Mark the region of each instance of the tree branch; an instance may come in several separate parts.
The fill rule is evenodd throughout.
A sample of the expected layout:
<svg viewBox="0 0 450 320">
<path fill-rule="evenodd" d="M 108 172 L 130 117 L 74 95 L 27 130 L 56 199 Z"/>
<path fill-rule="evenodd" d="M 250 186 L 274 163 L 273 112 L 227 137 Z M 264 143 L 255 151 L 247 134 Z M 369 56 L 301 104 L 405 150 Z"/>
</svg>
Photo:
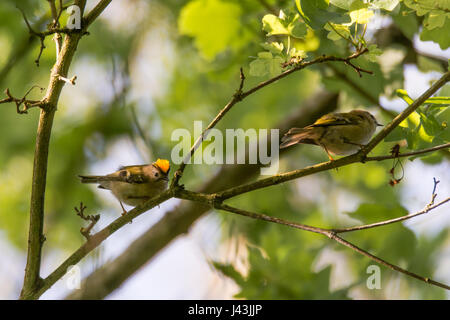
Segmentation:
<svg viewBox="0 0 450 320">
<path fill-rule="evenodd" d="M 100 269 L 95 271 L 83 281 L 81 289 L 74 292 L 66 298 L 70 299 L 102 299 L 118 287 L 134 272 L 144 265 L 173 240 L 177 237 L 186 233 L 196 220 L 208 212 L 211 207 L 200 202 L 181 202 L 177 207 L 166 213 L 164 217 L 133 242 L 121 255 Z M 294 126 L 304 126 L 308 124 L 319 116 L 335 110 L 337 106 L 337 95 L 321 90 L 302 103 L 302 107 L 297 109 L 296 112 L 274 127 L 285 131 Z M 260 164 L 253 165 L 243 165 L 223 166 L 220 171 L 200 188 L 199 192 L 213 192 L 227 188 L 239 182 L 248 180 L 259 172 Z M 282 149 L 281 153 L 289 152 L 289 149 Z"/>
<path fill-rule="evenodd" d="M 69 266 L 77 264 L 82 259 L 89 253 L 101 244 L 101 243 L 118 230 L 125 225 L 131 222 L 135 218 L 154 207 L 173 197 L 173 190 L 168 190 L 127 212 L 127 214 L 121 216 L 112 222 L 107 226 L 93 235 L 89 236 L 86 242 L 70 256 L 57 268 L 47 277 L 41 281 L 41 286 L 27 297 L 33 299 L 37 299 L 57 281 L 65 275 Z"/>
<path fill-rule="evenodd" d="M 34 160 L 31 197 L 30 212 L 30 222 L 27 261 L 25 272 L 24 282 L 20 297 L 22 299 L 29 299 L 35 297 L 36 292 L 42 287 L 43 283 L 40 273 L 42 247 L 45 236 L 43 235 L 44 213 L 44 205 L 46 182 L 48 156 L 51 133 L 53 121 L 60 95 L 65 82 L 59 79 L 60 76 L 67 77 L 68 70 L 83 32 L 68 33 L 64 40 L 61 50 L 53 67 L 51 73 L 48 88 L 45 96 L 41 102 L 47 107 L 41 110 L 37 133 Z M 75 0 L 74 4 L 80 7 L 82 14 L 87 0 Z"/>
<path fill-rule="evenodd" d="M 367 158 L 358 154 L 350 156 L 331 162 L 325 163 L 284 174 L 260 180 L 250 184 L 231 188 L 221 192 L 206 194 L 197 193 L 181 189 L 172 185 L 176 197 L 196 201 L 203 204 L 202 211 L 189 216 L 188 223 L 191 223 L 210 207 L 222 205 L 222 200 L 230 198 L 249 191 L 245 186 L 250 185 L 253 190 L 272 185 L 311 174 L 361 161 L 363 158 L 366 161 L 377 161 L 430 152 L 447 147 L 447 145 L 444 145 L 417 151 L 412 153 L 386 156 L 382 159 L 378 157 Z M 127 263 L 127 259 L 133 259 L 127 250 L 113 262 L 115 269 L 104 268 L 100 271 L 94 273 L 86 279 L 83 286 L 83 290 L 74 293 L 67 298 L 84 299 L 99 299 L 104 297 L 110 292 L 119 286 L 131 273 L 123 270 L 135 270 L 142 265 L 139 263 Z M 150 229 L 146 234 L 136 240 L 130 247 L 131 252 L 143 254 L 142 247 L 155 242 L 154 232 L 158 232 L 162 228 L 166 229 L 165 225 L 175 218 L 169 213 L 159 224 Z M 145 263 L 149 259 L 160 249 L 170 241 L 173 237 L 166 238 L 168 234 L 164 233 L 164 243 L 160 243 L 152 250 L 145 254 L 146 259 L 141 258 L 140 262 Z M 308 231 L 320 233 L 323 229 L 291 222 L 287 222 L 282 224 L 284 224 Z M 179 230 L 185 230 L 186 221 Z M 337 236 L 336 241 L 346 241 Z M 390 264 L 382 260 L 385 265 L 390 266 Z M 272 217 L 265 216 L 264 221 Z M 212 189 L 206 188 L 204 189 L 209 191 Z M 89 291 L 85 289 L 89 287 Z"/>
<path fill-rule="evenodd" d="M 245 78 L 242 68 L 240 70 L 240 84 L 238 89 L 231 99 L 201 134 L 195 142 L 190 151 L 188 156 L 184 159 L 178 170 L 176 171 L 171 184 L 172 187 L 177 186 L 182 176 L 188 162 L 193 156 L 195 152 L 207 136 L 209 130 L 213 128 L 226 114 L 233 106 L 250 95 L 275 82 L 295 72 L 312 65 L 333 61 L 342 62 L 354 68 L 359 73 L 364 72 L 372 74 L 372 72 L 360 68 L 351 63 L 351 61 L 368 52 L 368 48 L 364 48 L 357 51 L 345 58 L 324 55 L 316 58 L 310 61 L 301 61 L 290 69 L 282 73 L 281 74 L 259 84 L 245 92 L 242 91 L 243 89 Z"/>
<path fill-rule="evenodd" d="M 362 249 L 338 236 L 335 233 L 331 232 L 327 236 L 331 239 L 336 241 L 341 244 L 348 247 L 353 250 L 369 258 L 374 261 L 383 265 L 391 269 L 399 272 L 419 280 L 432 285 L 440 287 L 447 290 L 450 290 L 450 286 L 436 281 L 431 279 L 427 277 L 424 277 L 404 269 L 399 267 L 384 260 Z"/>
<path fill-rule="evenodd" d="M 447 144 L 444 144 L 428 148 L 414 151 L 405 153 L 400 153 L 397 155 L 392 155 L 380 156 L 368 157 L 364 159 L 365 162 L 370 161 L 380 161 L 389 159 L 393 159 L 402 157 L 406 157 L 419 155 L 428 153 L 440 150 L 442 150 L 450 148 L 450 143 L 445 143 Z"/>
<path fill-rule="evenodd" d="M 26 99 L 26 96 L 35 88 L 39 86 L 32 86 L 26 93 L 23 97 L 24 98 L 16 98 L 12 96 L 8 88 L 5 91 L 7 98 L 0 100 L 0 104 L 14 102 L 16 105 L 16 112 L 19 114 L 26 114 L 28 113 L 28 109 L 35 107 L 44 107 L 44 104 L 39 100 L 30 100 Z M 20 107 L 23 103 L 24 107 L 22 110 Z M 42 87 L 41 90 L 45 90 Z"/>
<path fill-rule="evenodd" d="M 82 290 L 75 291 L 69 298 L 83 299 L 87 298 L 94 299 L 99 299 L 104 297 L 116 288 L 141 266 L 145 263 L 177 236 L 186 232 L 191 224 L 202 215 L 209 210 L 209 206 L 199 202 L 197 203 L 188 202 L 181 205 L 167 214 L 154 226 L 130 245 L 130 247 L 120 256 L 111 263 L 103 267 L 92 274 L 84 281 Z M 201 189 L 210 192 L 215 189 L 220 189 L 220 186 L 225 187 L 234 181 L 240 181 L 245 180 L 259 169 L 259 166 L 242 166 L 238 167 L 234 167 L 230 170 L 223 168 L 221 172 Z M 293 68 L 276 78 L 266 81 L 245 93 L 249 95 L 265 86 L 297 70 Z M 378 157 L 372 157 L 366 158 L 366 161 L 379 161 L 394 157 L 392 155 L 383 157 L 383 159 L 374 159 Z M 208 198 L 209 203 L 214 203 L 218 201 L 209 194 L 202 194 Z M 430 148 L 422 150 L 422 153 L 434 151 Z M 305 124 L 296 124 L 296 126 L 300 126 L 308 124 L 308 120 Z M 413 155 L 411 154 L 402 154 L 398 156 Z M 354 162 L 361 161 L 356 158 Z M 287 128 L 292 127 L 292 124 L 287 126 Z M 193 193 L 189 196 L 196 197 Z M 185 190 L 185 195 L 189 192 Z M 320 115 L 327 112 L 321 112 Z M 139 256 L 139 259 L 133 258 Z"/>
<path fill-rule="evenodd" d="M 335 74 L 337 76 L 343 80 L 352 88 L 356 91 L 362 96 L 367 99 L 381 110 L 381 112 L 385 114 L 391 118 L 393 118 L 398 114 L 395 112 L 387 109 L 380 105 L 379 100 L 374 97 L 366 90 L 360 86 L 352 80 L 345 74 L 340 71 L 334 66 L 330 64 L 326 64 Z"/>
<path fill-rule="evenodd" d="M 385 156 L 382 158 L 367 158 L 367 154 L 379 143 L 397 126 L 422 104 L 426 100 L 450 79 L 450 72 L 447 72 L 424 93 L 407 108 L 396 117 L 386 126 L 371 140 L 367 146 L 363 147 L 361 151 L 355 154 L 338 159 L 334 161 L 330 161 L 285 173 L 261 179 L 255 182 L 245 184 L 220 192 L 218 196 L 223 199 L 227 199 L 239 195 L 255 190 L 282 183 L 295 179 L 316 173 L 348 165 L 352 163 L 395 158 L 397 155 Z M 435 151 L 431 147 L 424 152 Z M 438 147 L 447 148 L 447 144 Z M 424 153 L 422 150 L 417 153 Z"/>
<path fill-rule="evenodd" d="M 184 199 L 201 202 L 207 204 L 213 208 L 255 219 L 283 225 L 310 232 L 321 234 L 344 245 L 361 254 L 389 268 L 404 274 L 422 281 L 445 289 L 450 290 L 450 286 L 419 275 L 403 269 L 380 258 L 362 249 L 338 236 L 336 234 L 347 232 L 377 227 L 409 219 L 428 212 L 442 205 L 450 200 L 449 198 L 433 206 L 435 195 L 436 179 L 433 191 L 432 200 L 422 211 L 402 217 L 368 225 L 343 229 L 329 229 L 311 226 L 278 218 L 259 213 L 252 212 L 233 207 L 222 203 L 221 200 L 210 194 L 203 194 L 187 191 L 181 189 L 176 192 L 175 196 Z"/>
<path fill-rule="evenodd" d="M 337 233 L 341 233 L 377 227 L 412 218 L 430 211 L 435 208 L 449 201 L 449 198 L 435 205 L 431 205 L 434 202 L 435 194 L 433 190 L 432 202 L 424 209 L 420 212 L 403 217 L 382 222 L 375 224 L 343 229 L 328 229 L 306 225 L 262 214 L 239 209 L 219 202 L 220 203 L 215 202 L 211 203 L 211 195 L 202 195 L 198 194 L 193 197 L 192 193 L 180 190 L 178 196 L 184 199 L 189 199 L 195 201 L 199 201 L 207 203 L 217 209 L 248 217 L 253 219 L 260 220 L 283 225 L 310 232 L 321 234 L 343 245 L 348 247 L 354 251 L 363 255 L 391 269 L 432 285 L 434 285 L 445 289 L 450 290 L 450 286 L 419 275 L 399 267 L 380 258 L 360 248 L 346 240 L 338 236 Z"/>
<path fill-rule="evenodd" d="M 113 0 L 100 0 L 97 5 L 85 16 L 84 20 L 85 24 L 85 28 L 87 28 L 106 8 L 110 3 Z"/>
<path fill-rule="evenodd" d="M 331 229 L 335 233 L 344 233 L 353 231 L 357 231 L 376 227 L 383 226 L 398 222 L 404 221 L 426 213 L 450 201 L 450 196 L 437 204 L 434 204 L 436 196 L 437 196 L 436 191 L 437 184 L 440 182 L 434 178 L 434 184 L 430 202 L 420 211 L 413 214 L 409 214 L 404 216 L 392 219 L 370 224 L 352 227 L 345 228 Z"/>
<path fill-rule="evenodd" d="M 410 105 L 402 112 L 398 115 L 387 125 L 370 141 L 368 145 L 363 148 L 362 154 L 366 155 L 372 150 L 393 130 L 404 120 L 419 107 L 430 97 L 436 92 L 450 80 L 450 71 L 446 71 L 440 79 L 435 82 L 432 86 Z"/>
</svg>

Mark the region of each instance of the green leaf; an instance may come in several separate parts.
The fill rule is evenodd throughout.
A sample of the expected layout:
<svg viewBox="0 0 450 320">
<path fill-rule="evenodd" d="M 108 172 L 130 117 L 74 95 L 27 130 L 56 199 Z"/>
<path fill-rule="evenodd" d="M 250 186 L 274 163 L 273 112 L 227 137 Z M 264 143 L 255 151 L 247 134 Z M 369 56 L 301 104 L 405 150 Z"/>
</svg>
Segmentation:
<svg viewBox="0 0 450 320">
<path fill-rule="evenodd" d="M 263 30 L 267 32 L 267 36 L 276 35 L 289 35 L 289 32 L 287 28 L 283 23 L 282 19 L 272 14 L 268 14 L 263 17 L 262 22 L 263 26 Z"/>
<path fill-rule="evenodd" d="M 395 9 L 396 7 L 400 2 L 400 0 L 374 0 L 370 2 L 371 7 L 377 9 L 383 9 L 389 11 L 391 11 Z"/>
<path fill-rule="evenodd" d="M 443 50 L 447 49 L 450 45 L 450 36 L 448 36 L 450 33 L 450 19 L 446 19 L 446 20 L 444 24 L 441 28 L 435 28 L 431 30 L 424 28 L 421 34 L 420 35 L 420 39 L 423 41 L 433 41 L 439 44 L 440 48 Z"/>
<path fill-rule="evenodd" d="M 431 30 L 435 28 L 439 28 L 443 26 L 445 22 L 447 16 L 440 11 L 438 10 L 433 10 L 428 14 L 423 23 L 424 27 L 428 29 L 429 30 Z"/>
<path fill-rule="evenodd" d="M 408 105 L 412 104 L 414 102 L 407 93 L 406 90 L 402 89 L 397 89 L 396 92 L 397 96 L 401 98 L 406 102 L 408 103 Z"/>
<path fill-rule="evenodd" d="M 371 44 L 373 45 L 369 45 L 368 49 L 369 51 L 368 56 L 367 56 L 369 61 L 373 62 L 377 62 L 377 57 L 382 54 L 382 50 L 378 48 L 376 44 Z"/>
<path fill-rule="evenodd" d="M 348 26 L 340 24 L 335 24 L 330 22 L 325 25 L 325 30 L 328 30 L 329 32 L 327 36 L 327 38 L 334 41 L 342 39 L 348 39 L 350 36 L 350 31 Z"/>
<path fill-rule="evenodd" d="M 414 10 L 418 16 L 422 16 L 430 13 L 434 14 L 438 11 L 444 15 L 450 10 L 450 3 L 446 0 L 404 0 L 405 5 Z"/>
<path fill-rule="evenodd" d="M 213 261 L 213 266 L 223 274 L 228 277 L 232 279 L 239 285 L 244 285 L 245 281 L 242 275 L 235 269 L 233 265 L 229 264 L 219 263 L 221 262 Z"/>
<path fill-rule="evenodd" d="M 443 51 L 450 46 L 450 38 L 448 35 L 450 32 L 450 1 L 446 0 L 405 0 L 404 2 L 406 6 L 416 11 L 417 16 L 425 16 L 423 23 L 424 28 L 420 36 L 421 41 L 426 41 L 430 40 L 438 43 Z"/>
<path fill-rule="evenodd" d="M 354 1 L 350 7 L 350 11 L 349 14 L 351 19 L 351 23 L 366 24 L 369 22 L 370 18 L 374 15 L 373 11 L 369 10 L 368 8 L 368 4 L 364 3 L 361 1 Z"/>
<path fill-rule="evenodd" d="M 363 238 L 353 233 L 348 236 L 350 241 L 356 241 L 360 246 L 371 249 L 376 251 L 378 255 L 393 263 L 397 263 L 399 260 L 411 257 L 414 252 L 415 248 L 416 239 L 413 232 L 400 223 L 396 223 L 377 228 L 364 230 L 365 234 Z M 364 224 L 369 224 L 387 220 L 407 215 L 408 211 L 400 205 L 389 206 L 376 203 L 362 203 L 355 212 L 346 213 L 351 217 L 360 221 Z"/>
<path fill-rule="evenodd" d="M 432 142 L 434 137 L 439 135 L 445 129 L 436 119 L 432 114 L 426 114 L 418 109 L 418 113 L 420 116 L 420 122 L 428 136 L 432 137 L 430 142 Z"/>
<path fill-rule="evenodd" d="M 424 102 L 428 104 L 443 105 L 449 105 L 450 103 L 450 97 L 431 97 Z"/>
<path fill-rule="evenodd" d="M 195 39 L 195 44 L 204 57 L 208 59 L 213 59 L 219 53 L 229 48 L 229 46 L 235 44 L 237 40 L 241 38 L 241 25 L 240 21 L 241 13 L 241 9 L 239 5 L 221 0 L 194 0 L 185 5 L 181 10 L 178 22 L 178 27 L 181 34 L 190 36 Z"/>
<path fill-rule="evenodd" d="M 275 42 L 266 43 L 268 42 L 264 43 L 261 43 L 261 46 L 266 50 L 271 52 L 272 54 L 277 55 L 281 54 L 284 48 L 284 47 L 283 43 Z"/>
<path fill-rule="evenodd" d="M 329 1 L 325 0 L 296 0 L 295 2 L 298 11 L 305 22 L 307 24 L 313 29 L 321 29 L 327 22 L 340 23 L 349 22 L 348 17 L 336 12 L 329 11 L 328 9 Z"/>
<path fill-rule="evenodd" d="M 405 36 L 412 40 L 414 36 L 419 30 L 419 24 L 417 20 L 417 16 L 407 8 L 404 8 L 404 6 L 401 7 L 405 10 L 400 11 L 396 14 L 391 15 L 395 23 L 399 28 Z"/>
<path fill-rule="evenodd" d="M 417 65 L 420 71 L 425 72 L 435 71 L 440 72 L 444 72 L 442 65 L 438 62 L 425 56 L 419 55 L 417 57 Z"/>
<path fill-rule="evenodd" d="M 450 97 L 432 97 L 425 100 L 424 104 L 443 105 L 449 105 L 450 103 Z M 406 90 L 402 89 L 397 89 L 396 92 L 397 96 L 401 98 L 410 105 L 415 101 L 407 94 Z"/>
<path fill-rule="evenodd" d="M 268 74 L 272 77 L 278 75 L 282 72 L 282 68 L 281 64 L 285 61 L 282 57 L 278 56 L 273 56 L 271 52 L 258 52 L 258 58 L 250 63 L 250 72 L 249 70 L 250 75 L 258 77 L 264 76 Z"/>
<path fill-rule="evenodd" d="M 357 2 L 361 0 L 330 0 L 330 3 L 335 6 L 342 9 L 347 10 L 347 11 L 350 10 L 350 6 L 354 3 L 352 2 Z"/>
<path fill-rule="evenodd" d="M 292 47 L 289 53 L 289 57 L 292 58 L 296 57 L 297 58 L 305 58 L 307 55 L 305 51 L 304 50 L 300 50 L 294 47 L 293 49 Z"/>
<path fill-rule="evenodd" d="M 409 132 L 408 128 L 397 126 L 392 132 L 387 135 L 384 139 L 385 142 L 390 142 L 399 141 L 405 139 L 407 139 L 408 132 Z"/>
<path fill-rule="evenodd" d="M 262 22 L 263 26 L 263 30 L 267 32 L 267 36 L 280 35 L 285 35 L 292 36 L 297 38 L 301 38 L 305 36 L 307 31 L 306 26 L 300 19 L 299 14 L 293 13 L 289 13 L 286 15 L 281 9 L 278 17 L 272 14 L 268 14 L 263 17 Z"/>
</svg>

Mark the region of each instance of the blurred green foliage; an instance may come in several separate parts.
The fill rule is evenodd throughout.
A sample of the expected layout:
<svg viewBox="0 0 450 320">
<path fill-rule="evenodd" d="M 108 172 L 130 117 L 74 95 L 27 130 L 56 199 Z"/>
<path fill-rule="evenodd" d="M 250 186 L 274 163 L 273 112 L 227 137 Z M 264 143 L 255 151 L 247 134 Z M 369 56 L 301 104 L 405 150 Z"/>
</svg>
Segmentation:
<svg viewBox="0 0 450 320">
<path fill-rule="evenodd" d="M 70 252 L 84 242 L 78 231 L 82 223 L 72 209 L 82 201 L 93 211 L 101 211 L 104 207 L 93 190 L 79 184 L 77 176 L 107 157 L 112 146 L 125 137 L 137 146 L 142 139 L 152 142 L 140 150 L 155 157 L 168 158 L 174 142 L 169 141 L 172 131 L 177 128 L 192 130 L 194 119 L 208 123 L 228 100 L 238 86 L 240 66 L 247 76 L 246 88 L 283 71 L 281 63 L 295 59 L 309 59 L 323 54 L 347 56 L 353 51 L 348 39 L 367 46 L 371 51 L 353 62 L 375 74 L 360 78 L 353 69 L 343 64 L 318 65 L 288 77 L 247 98 L 219 123 L 218 128 L 270 128 L 296 110 L 320 86 L 340 94 L 338 107 L 344 111 L 354 108 L 373 108 L 380 95 L 395 99 L 397 89 L 403 89 L 404 57 L 413 49 L 404 43 L 392 43 L 381 50 L 373 44 L 373 33 L 360 38 L 365 22 L 371 23 L 373 10 L 392 19 L 393 26 L 410 39 L 419 32 L 422 40 L 432 40 L 447 49 L 450 30 L 448 13 L 440 13 L 425 6 L 429 1 L 390 0 L 380 1 L 243 1 L 231 0 L 151 1 L 142 0 L 116 6 L 129 6 L 131 15 L 139 15 L 134 24 L 130 15 L 125 23 L 119 24 L 117 11 L 97 20 L 80 43 L 70 71 L 79 70 L 85 78 L 79 77 L 77 86 L 86 81 L 103 94 L 75 91 L 66 85 L 57 113 L 51 143 L 46 198 L 46 252 L 55 248 Z M 369 298 L 392 297 L 389 292 L 365 289 L 366 269 L 371 261 L 331 242 L 321 236 L 268 223 L 222 214 L 224 234 L 245 235 L 248 244 L 248 273 L 244 275 L 230 262 L 215 262 L 216 268 L 234 280 L 241 289 L 237 297 L 252 299 L 342 299 L 354 297 L 353 290 L 358 290 Z M 259 191 L 231 200 L 233 204 L 242 208 L 316 226 L 329 227 L 348 224 L 355 219 L 361 223 L 369 223 L 406 214 L 400 202 L 402 184 L 394 189 L 388 185 L 391 162 L 372 163 L 354 165 L 314 176 L 316 183 L 326 189 L 313 200 L 307 198 L 294 182 Z M 0 135 L 0 227 L 12 244 L 24 251 L 27 243 L 29 199 L 38 110 L 33 109 L 26 115 L 16 114 L 14 105 L 1 105 Z M 34 84 L 46 88 L 55 58 L 55 44 L 49 36 L 38 68 L 34 62 L 39 51 L 39 40 L 30 38 L 17 4 L 23 10 L 36 29 L 43 30 L 49 21 L 50 14 L 47 2 L 3 0 L 0 4 L 0 89 L 9 88 L 14 95 L 20 97 Z M 401 223 L 349 234 L 345 238 L 391 262 L 426 276 L 432 277 L 450 234 L 444 231 L 434 236 L 418 237 Z M 385 155 L 397 140 L 406 139 L 411 150 L 450 141 L 448 123 L 450 118 L 447 103 L 426 104 L 374 151 Z M 357 279 L 343 288 L 331 290 L 333 264 L 319 270 L 314 267 L 317 257 L 329 247 L 345 254 L 348 276 Z M 304 146 L 293 150 L 280 163 L 282 170 L 291 170 L 327 159 L 316 147 Z M 402 276 L 403 290 L 397 297 L 445 298 L 444 291 Z M 192 189 L 203 183 L 218 167 L 202 165 L 189 167 L 183 180 Z M 333 195 L 340 197 L 344 191 L 351 196 L 351 201 L 362 204 L 354 211 L 342 214 L 332 202 Z M 158 59 L 152 68 L 163 68 L 162 73 L 146 68 L 149 78 L 142 79 L 135 75 L 144 63 Z M 421 59 L 419 67 L 425 70 L 440 68 L 435 61 Z M 383 268 L 383 289 L 397 275 Z M 138 121 L 146 136 L 141 138 L 132 116 L 131 108 L 136 108 Z M 391 51 L 400 52 L 402 58 L 394 63 L 384 54 Z M 441 153 L 433 157 L 433 164 L 448 161 Z M 37 100 L 42 95 L 36 88 L 28 98 Z M 379 112 L 377 116 L 383 124 L 390 120 Z M 440 96 L 449 96 L 448 87 L 441 90 Z M 157 93 L 147 94 L 153 84 Z M 167 56 L 163 47 L 169 44 Z M 68 17 L 63 12 L 62 21 Z"/>
</svg>

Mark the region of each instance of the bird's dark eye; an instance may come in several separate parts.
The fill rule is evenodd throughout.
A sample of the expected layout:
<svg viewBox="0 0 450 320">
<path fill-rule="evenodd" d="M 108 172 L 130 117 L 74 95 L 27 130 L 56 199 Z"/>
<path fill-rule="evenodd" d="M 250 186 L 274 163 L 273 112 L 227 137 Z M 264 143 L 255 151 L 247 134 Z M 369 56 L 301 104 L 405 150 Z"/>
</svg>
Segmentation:
<svg viewBox="0 0 450 320">
<path fill-rule="evenodd" d="M 119 176 L 126 177 L 127 176 L 127 172 L 124 170 L 122 172 L 121 170 L 119 174 L 121 175 Z"/>
<path fill-rule="evenodd" d="M 159 177 L 159 173 L 156 172 L 155 175 L 155 177 Z"/>
</svg>

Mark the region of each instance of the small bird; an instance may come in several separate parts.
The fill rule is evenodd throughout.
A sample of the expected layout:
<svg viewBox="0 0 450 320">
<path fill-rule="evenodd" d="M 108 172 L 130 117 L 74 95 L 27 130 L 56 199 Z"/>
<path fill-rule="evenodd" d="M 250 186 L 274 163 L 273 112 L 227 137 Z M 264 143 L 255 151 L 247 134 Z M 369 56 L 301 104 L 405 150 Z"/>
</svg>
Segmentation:
<svg viewBox="0 0 450 320">
<path fill-rule="evenodd" d="M 280 149 L 288 147 L 295 144 L 311 144 L 321 146 L 326 152 L 331 162 L 334 160 L 331 155 L 349 155 L 358 152 L 370 139 L 374 133 L 377 126 L 381 126 L 372 114 L 363 110 L 353 110 L 347 113 L 329 113 L 319 118 L 314 124 L 301 128 L 292 128 L 282 137 L 281 142 Z"/>
<path fill-rule="evenodd" d="M 123 210 L 123 214 L 127 213 L 123 206 L 122 202 L 131 206 L 136 206 L 154 197 L 165 190 L 168 184 L 168 174 L 170 170 L 170 165 L 168 160 L 159 159 L 153 164 L 125 166 L 120 167 L 118 171 L 104 176 L 88 176 L 80 175 L 81 183 L 99 183 L 98 188 L 110 190 L 119 201 Z"/>
</svg>

